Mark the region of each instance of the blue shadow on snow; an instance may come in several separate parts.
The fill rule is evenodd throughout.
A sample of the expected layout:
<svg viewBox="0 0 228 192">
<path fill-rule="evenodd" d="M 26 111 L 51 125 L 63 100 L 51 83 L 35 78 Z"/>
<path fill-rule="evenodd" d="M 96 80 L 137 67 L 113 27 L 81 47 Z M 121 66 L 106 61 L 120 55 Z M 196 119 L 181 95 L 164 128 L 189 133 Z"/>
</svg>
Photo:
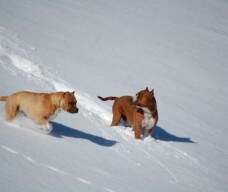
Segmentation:
<svg viewBox="0 0 228 192">
<path fill-rule="evenodd" d="M 73 138 L 82 139 L 88 140 L 96 144 L 107 147 L 110 147 L 116 144 L 118 142 L 116 141 L 107 139 L 100 136 L 98 136 L 88 133 L 75 129 L 69 127 L 59 123 L 53 122 L 51 122 L 53 129 L 50 134 L 51 135 L 55 137 L 59 137 L 60 138 L 65 137 L 69 137 Z"/>
<path fill-rule="evenodd" d="M 196 143 L 190 139 L 192 138 L 184 137 L 180 137 L 170 133 L 158 126 L 156 126 L 154 131 L 153 132 L 152 137 L 156 139 L 157 140 L 172 142 L 177 142 L 192 143 Z"/>
</svg>

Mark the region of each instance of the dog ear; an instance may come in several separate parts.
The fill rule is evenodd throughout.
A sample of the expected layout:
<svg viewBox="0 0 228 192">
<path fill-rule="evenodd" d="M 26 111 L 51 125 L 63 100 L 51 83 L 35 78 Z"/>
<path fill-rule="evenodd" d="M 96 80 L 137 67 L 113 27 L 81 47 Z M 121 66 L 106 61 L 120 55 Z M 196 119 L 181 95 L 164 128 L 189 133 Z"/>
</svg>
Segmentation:
<svg viewBox="0 0 228 192">
<path fill-rule="evenodd" d="M 60 93 L 61 100 L 65 98 L 66 94 L 66 92 L 60 92 L 61 94 Z"/>
<path fill-rule="evenodd" d="M 148 91 L 149 91 L 148 87 L 147 86 L 145 90 Z"/>
<path fill-rule="evenodd" d="M 153 96 L 154 94 L 154 90 L 153 88 L 150 92 Z"/>
<path fill-rule="evenodd" d="M 70 93 L 74 95 L 75 93 L 75 91 L 73 91 Z"/>
<path fill-rule="evenodd" d="M 62 93 L 63 98 L 66 96 L 67 92 L 63 92 L 63 95 Z"/>
</svg>

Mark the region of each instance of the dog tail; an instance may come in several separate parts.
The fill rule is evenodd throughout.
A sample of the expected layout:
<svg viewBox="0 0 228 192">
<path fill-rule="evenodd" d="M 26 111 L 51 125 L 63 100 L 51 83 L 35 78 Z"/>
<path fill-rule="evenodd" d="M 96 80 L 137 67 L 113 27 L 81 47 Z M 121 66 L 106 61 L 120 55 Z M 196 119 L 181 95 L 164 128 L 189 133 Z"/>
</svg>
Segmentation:
<svg viewBox="0 0 228 192">
<path fill-rule="evenodd" d="M 0 96 L 0 101 L 6 101 L 8 97 L 9 96 Z"/>
<path fill-rule="evenodd" d="M 115 100 L 119 97 L 109 96 L 111 97 L 105 97 L 97 96 L 100 100 L 104 101 L 111 100 Z"/>
</svg>

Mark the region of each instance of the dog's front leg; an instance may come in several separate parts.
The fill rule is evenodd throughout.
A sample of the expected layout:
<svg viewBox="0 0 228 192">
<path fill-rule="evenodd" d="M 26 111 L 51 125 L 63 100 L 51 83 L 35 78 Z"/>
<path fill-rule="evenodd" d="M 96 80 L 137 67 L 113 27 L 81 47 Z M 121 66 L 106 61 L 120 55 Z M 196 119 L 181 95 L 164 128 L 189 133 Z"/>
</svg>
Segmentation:
<svg viewBox="0 0 228 192">
<path fill-rule="evenodd" d="M 53 128 L 52 126 L 53 125 L 48 122 L 43 126 L 47 132 L 51 132 Z"/>
<path fill-rule="evenodd" d="M 135 136 L 136 139 L 141 139 L 142 129 L 141 121 L 139 117 L 140 116 L 135 116 L 133 125 L 133 129 Z"/>
<path fill-rule="evenodd" d="M 135 134 L 135 138 L 137 139 L 141 139 L 142 131 L 142 126 L 143 114 L 139 111 L 137 110 L 134 114 L 134 118 L 133 129 Z"/>
<path fill-rule="evenodd" d="M 49 123 L 47 118 L 45 117 L 37 117 L 36 119 L 36 123 L 40 125 L 44 128 L 48 130 L 48 128 L 49 130 L 51 126 L 50 123 Z"/>
<path fill-rule="evenodd" d="M 141 132 L 142 134 L 141 130 L 141 126 L 139 125 L 135 125 L 133 128 L 136 140 L 137 139 L 141 139 Z"/>
</svg>

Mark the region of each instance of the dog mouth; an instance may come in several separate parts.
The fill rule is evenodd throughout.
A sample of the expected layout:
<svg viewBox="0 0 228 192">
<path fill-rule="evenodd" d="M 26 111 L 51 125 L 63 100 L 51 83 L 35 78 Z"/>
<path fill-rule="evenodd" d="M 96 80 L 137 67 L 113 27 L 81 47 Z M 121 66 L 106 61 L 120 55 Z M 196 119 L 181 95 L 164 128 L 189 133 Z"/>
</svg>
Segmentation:
<svg viewBox="0 0 228 192">
<path fill-rule="evenodd" d="M 66 110 L 70 113 L 78 113 L 79 109 L 77 108 L 74 108 Z"/>
</svg>

